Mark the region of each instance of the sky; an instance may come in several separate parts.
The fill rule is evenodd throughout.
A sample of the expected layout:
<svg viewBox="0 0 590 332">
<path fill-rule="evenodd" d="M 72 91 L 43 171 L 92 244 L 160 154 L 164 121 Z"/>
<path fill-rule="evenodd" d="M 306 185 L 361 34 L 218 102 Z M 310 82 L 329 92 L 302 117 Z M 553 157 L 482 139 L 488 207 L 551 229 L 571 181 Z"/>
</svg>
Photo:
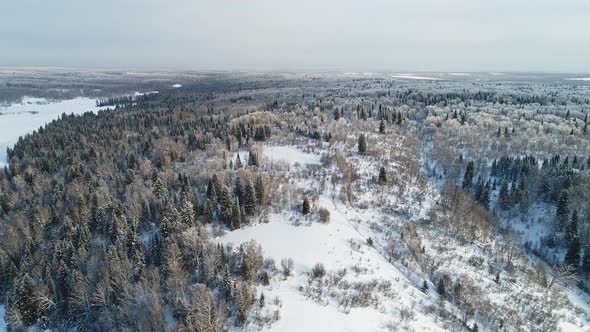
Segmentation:
<svg viewBox="0 0 590 332">
<path fill-rule="evenodd" d="M 137 69 L 249 70 L 426 71 L 528 71 L 590 73 L 590 1 L 584 0 L 261 0 L 0 0 L 0 67 L 124 68 Z"/>
</svg>

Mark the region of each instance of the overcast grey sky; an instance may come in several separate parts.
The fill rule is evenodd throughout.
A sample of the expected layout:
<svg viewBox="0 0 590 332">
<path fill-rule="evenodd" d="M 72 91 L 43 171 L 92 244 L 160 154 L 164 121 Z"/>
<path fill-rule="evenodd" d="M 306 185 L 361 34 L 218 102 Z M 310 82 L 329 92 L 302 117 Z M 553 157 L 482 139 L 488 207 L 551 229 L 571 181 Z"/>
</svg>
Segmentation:
<svg viewBox="0 0 590 332">
<path fill-rule="evenodd" d="M 590 0 L 296 0 L 7 0 L 0 0 L 0 66 L 36 66 L 110 68 L 300 70 L 481 71 L 535 71 L 590 72 Z"/>
</svg>

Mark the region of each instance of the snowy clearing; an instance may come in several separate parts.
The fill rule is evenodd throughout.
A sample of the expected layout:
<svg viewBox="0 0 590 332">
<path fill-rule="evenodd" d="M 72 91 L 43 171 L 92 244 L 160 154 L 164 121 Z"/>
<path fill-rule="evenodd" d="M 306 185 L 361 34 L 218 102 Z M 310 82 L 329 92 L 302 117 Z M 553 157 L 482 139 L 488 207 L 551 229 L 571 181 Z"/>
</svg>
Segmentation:
<svg viewBox="0 0 590 332">
<path fill-rule="evenodd" d="M 303 152 L 294 146 L 265 146 L 264 151 L 264 155 L 272 161 L 275 162 L 282 161 L 287 163 L 292 164 L 298 163 L 303 165 L 306 164 L 320 164 L 320 157 L 321 156 Z"/>
<path fill-rule="evenodd" d="M 305 220 L 299 225 L 295 225 L 298 213 L 289 212 L 271 215 L 269 223 L 262 223 L 227 233 L 216 240 L 224 244 L 230 243 L 237 245 L 253 240 L 260 244 L 266 257 L 272 258 L 278 263 L 284 259 L 291 258 L 294 262 L 293 275 L 285 280 L 279 277 L 274 279 L 269 286 L 260 287 L 268 299 L 278 297 L 282 303 L 281 318 L 277 323 L 263 330 L 278 331 L 387 331 L 387 323 L 400 324 L 392 321 L 401 310 L 412 307 L 425 296 L 416 290 L 401 272 L 391 264 L 375 249 L 366 244 L 366 235 L 358 231 L 359 226 L 355 221 L 358 214 L 349 207 L 331 199 L 329 194 L 321 195 L 317 206 L 330 210 L 330 222 L 326 224 Z M 309 275 L 315 263 L 322 263 L 328 271 L 341 271 L 346 268 L 351 283 L 377 280 L 391 283 L 393 291 L 392 297 L 383 296 L 381 304 L 376 307 L 356 307 L 344 309 L 332 300 L 320 303 L 309 298 L 301 290 L 309 286 Z M 430 318 L 418 313 L 414 319 L 401 326 L 422 331 L 438 331 L 439 329 Z M 335 292 L 342 291 L 333 285 Z M 352 272 L 356 269 L 363 272 Z M 326 289 L 326 293 L 330 293 L 330 289 Z"/>
</svg>

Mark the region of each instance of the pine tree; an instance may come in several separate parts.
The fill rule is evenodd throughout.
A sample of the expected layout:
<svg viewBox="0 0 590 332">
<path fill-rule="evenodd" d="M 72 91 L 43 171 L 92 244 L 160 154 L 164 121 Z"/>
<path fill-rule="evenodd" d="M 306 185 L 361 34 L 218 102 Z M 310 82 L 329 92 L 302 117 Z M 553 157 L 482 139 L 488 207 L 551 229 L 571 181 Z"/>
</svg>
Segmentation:
<svg viewBox="0 0 590 332">
<path fill-rule="evenodd" d="M 153 185 L 153 192 L 156 197 L 158 200 L 162 200 L 163 199 L 166 192 L 166 189 L 163 183 L 159 177 L 158 175 Z"/>
<path fill-rule="evenodd" d="M 213 174 L 213 175 L 211 178 L 211 183 L 215 189 L 215 191 L 216 195 L 220 195 L 222 192 L 222 184 L 217 174 Z"/>
<path fill-rule="evenodd" d="M 341 116 L 339 111 L 336 107 L 333 112 L 334 120 L 337 121 L 339 120 Z"/>
<path fill-rule="evenodd" d="M 110 233 L 111 242 L 114 243 L 116 242 L 123 237 L 125 226 L 124 222 L 123 217 L 119 216 L 114 213 L 111 224 L 109 229 Z"/>
<path fill-rule="evenodd" d="M 242 182 L 240 178 L 238 177 L 236 180 L 233 193 L 239 200 L 242 205 L 243 205 L 245 194 L 245 190 Z"/>
<path fill-rule="evenodd" d="M 245 200 L 244 205 L 245 211 L 247 215 L 253 215 L 256 211 L 257 204 L 256 203 L 257 199 L 256 198 L 256 193 L 253 185 L 251 181 L 248 181 L 245 192 Z"/>
<path fill-rule="evenodd" d="M 205 223 L 211 223 L 215 218 L 215 210 L 213 206 L 213 204 L 210 199 L 207 199 L 203 207 L 203 215 Z"/>
<path fill-rule="evenodd" d="M 503 210 L 507 210 L 510 209 L 510 202 L 509 191 L 507 183 L 503 180 L 500 190 L 498 198 L 498 203 L 499 207 Z"/>
<path fill-rule="evenodd" d="M 261 294 L 258 302 L 259 302 L 260 309 L 261 307 L 262 309 L 265 305 L 265 297 L 263 292 L 261 292 Z"/>
<path fill-rule="evenodd" d="M 379 133 L 381 134 L 385 134 L 385 124 L 383 118 L 380 122 L 379 129 Z"/>
<path fill-rule="evenodd" d="M 425 279 L 423 282 L 423 284 L 421 290 L 424 294 L 428 294 L 428 285 Z"/>
<path fill-rule="evenodd" d="M 189 226 L 193 226 L 194 222 L 194 208 L 192 203 L 188 197 L 185 197 L 183 206 L 181 212 L 181 221 L 184 225 Z"/>
<path fill-rule="evenodd" d="M 437 286 L 437 293 L 443 297 L 445 296 L 446 292 L 446 291 L 443 279 L 441 279 L 443 278 L 439 279 Z"/>
<path fill-rule="evenodd" d="M 236 157 L 235 168 L 237 169 L 241 169 L 243 167 L 242 164 L 241 158 L 239 154 L 238 153 Z"/>
<path fill-rule="evenodd" d="M 231 298 L 231 296 L 233 287 L 233 283 L 229 268 L 229 267 L 226 263 L 222 277 L 222 280 L 220 286 L 220 290 L 221 294 L 228 303 Z"/>
<path fill-rule="evenodd" d="M 248 165 L 251 166 L 260 166 L 259 163 L 259 159 L 257 153 L 253 152 L 255 151 L 250 151 L 249 154 L 248 161 Z"/>
<path fill-rule="evenodd" d="M 238 199 L 235 199 L 234 205 L 232 209 L 231 228 L 235 230 L 240 228 L 242 224 L 241 208 Z"/>
<path fill-rule="evenodd" d="M 569 200 L 569 192 L 566 190 L 562 190 L 558 200 L 556 215 L 557 222 L 557 226 L 558 226 L 560 230 L 563 230 L 569 219 L 569 212 L 568 208 Z"/>
<path fill-rule="evenodd" d="M 358 153 L 364 155 L 367 151 L 367 145 L 366 138 L 364 134 L 360 134 L 359 138 L 358 139 Z"/>
<path fill-rule="evenodd" d="M 303 215 L 306 215 L 310 213 L 310 203 L 307 197 L 305 197 L 303 201 L 302 207 L 302 211 Z"/>
<path fill-rule="evenodd" d="M 577 210 L 574 209 L 574 210 L 572 214 L 571 222 L 567 225 L 565 232 L 565 240 L 567 245 L 569 245 L 578 235 L 578 215 Z"/>
<path fill-rule="evenodd" d="M 464 189 L 468 189 L 472 187 L 474 174 L 474 163 L 473 161 L 469 161 L 466 168 L 463 181 L 463 187 Z"/>
<path fill-rule="evenodd" d="M 385 185 L 387 182 L 387 178 L 386 171 L 384 167 L 381 167 L 379 172 L 378 183 L 381 185 Z"/>
<path fill-rule="evenodd" d="M 590 274 L 590 244 L 587 244 L 584 249 L 584 253 L 582 261 L 582 270 L 587 276 L 589 272 Z"/>
<path fill-rule="evenodd" d="M 210 179 L 208 183 L 206 194 L 207 198 L 211 203 L 216 202 L 217 202 L 217 190 L 215 185 L 214 184 L 212 179 Z"/>
<path fill-rule="evenodd" d="M 234 201 L 229 189 L 227 186 L 223 186 L 223 188 L 220 196 L 219 197 L 219 204 L 221 211 L 223 221 L 229 226 L 232 213 L 232 209 Z"/>
<path fill-rule="evenodd" d="M 266 200 L 266 195 L 265 190 L 264 183 L 263 179 L 261 175 L 258 175 L 256 179 L 255 186 L 256 195 L 257 201 L 258 206 L 262 206 L 265 204 Z"/>
<path fill-rule="evenodd" d="M 15 288 L 15 297 L 14 301 L 19 312 L 25 325 L 32 325 L 36 322 L 39 317 L 40 313 L 40 309 L 38 305 L 35 301 L 35 282 L 27 273 L 17 282 L 17 286 Z"/>
<path fill-rule="evenodd" d="M 580 241 L 578 236 L 576 236 L 568 245 L 568 246 L 565 258 L 565 264 L 566 264 L 573 267 L 577 270 L 580 262 Z"/>
</svg>

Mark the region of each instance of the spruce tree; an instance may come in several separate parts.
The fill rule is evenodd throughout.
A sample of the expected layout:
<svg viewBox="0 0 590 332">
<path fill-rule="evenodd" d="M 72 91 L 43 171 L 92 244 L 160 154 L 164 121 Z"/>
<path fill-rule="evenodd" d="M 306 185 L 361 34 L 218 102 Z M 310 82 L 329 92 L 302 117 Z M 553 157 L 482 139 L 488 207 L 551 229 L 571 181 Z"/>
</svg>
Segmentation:
<svg viewBox="0 0 590 332">
<path fill-rule="evenodd" d="M 310 203 L 307 197 L 305 197 L 303 201 L 302 207 L 302 211 L 303 215 L 306 215 L 310 213 Z"/>
<path fill-rule="evenodd" d="M 472 187 L 474 174 L 474 163 L 473 161 L 469 161 L 466 168 L 463 181 L 463 185 L 462 185 L 464 189 L 469 189 Z"/>
<path fill-rule="evenodd" d="M 211 178 L 208 183 L 207 189 L 206 192 L 207 199 L 212 203 L 215 202 L 217 202 L 217 191 L 216 187 L 213 182 Z"/>
<path fill-rule="evenodd" d="M 206 199 L 203 209 L 203 215 L 205 223 L 211 223 L 215 218 L 215 210 L 213 204 L 210 199 Z"/>
<path fill-rule="evenodd" d="M 421 290 L 424 294 L 428 294 L 428 285 L 425 279 L 423 282 L 423 284 Z"/>
<path fill-rule="evenodd" d="M 233 205 L 232 210 L 231 227 L 233 230 L 238 229 L 241 227 L 242 223 L 241 208 L 239 202 L 240 201 L 236 198 Z"/>
<path fill-rule="evenodd" d="M 25 325 L 32 325 L 36 322 L 39 317 L 40 309 L 38 305 L 35 301 L 35 283 L 33 279 L 28 275 L 30 274 L 25 274 L 18 282 L 15 291 L 15 296 L 14 300 L 17 308 L 20 314 Z"/>
<path fill-rule="evenodd" d="M 221 294 L 227 303 L 228 302 L 229 302 L 231 298 L 233 286 L 233 283 L 229 268 L 230 267 L 226 264 L 223 271 L 222 279 L 220 285 L 220 290 Z"/>
<path fill-rule="evenodd" d="M 259 160 L 258 156 L 254 151 L 250 151 L 249 154 L 248 161 L 248 165 L 251 166 L 260 166 L 259 164 Z"/>
<path fill-rule="evenodd" d="M 243 167 L 242 164 L 241 158 L 239 154 L 238 153 L 236 157 L 235 168 L 238 169 L 239 169 Z"/>
<path fill-rule="evenodd" d="M 265 305 L 265 297 L 263 292 L 262 292 L 259 299 L 259 304 L 260 308 L 264 307 Z"/>
<path fill-rule="evenodd" d="M 245 211 L 247 215 L 253 215 L 256 211 L 257 204 L 256 203 L 257 199 L 256 198 L 256 193 L 253 185 L 251 181 L 248 181 L 245 192 L 245 200 L 244 205 Z"/>
<path fill-rule="evenodd" d="M 255 186 L 256 195 L 258 206 L 263 206 L 266 200 L 266 196 L 263 178 L 262 177 L 261 175 L 258 175 L 256 179 Z"/>
<path fill-rule="evenodd" d="M 164 184 L 159 177 L 158 175 L 153 185 L 153 192 L 156 197 L 158 200 L 162 200 L 163 199 L 166 192 L 166 188 L 165 188 Z"/>
<path fill-rule="evenodd" d="M 508 185 L 505 181 L 503 181 L 500 190 L 498 197 L 498 203 L 499 207 L 503 210 L 507 210 L 510 209 L 510 201 Z"/>
<path fill-rule="evenodd" d="M 211 182 L 215 190 L 216 195 L 221 195 L 222 191 L 222 184 L 217 174 L 213 174 L 213 175 L 211 178 Z"/>
<path fill-rule="evenodd" d="M 189 226 L 193 226 L 194 222 L 194 208 L 192 203 L 188 197 L 185 197 L 183 206 L 181 212 L 181 221 L 184 225 Z"/>
<path fill-rule="evenodd" d="M 582 270 L 587 276 L 590 272 L 590 244 L 587 244 L 584 248 L 584 253 L 582 261 Z"/>
<path fill-rule="evenodd" d="M 565 258 L 565 264 L 566 264 L 573 267 L 573 268 L 577 270 L 579 266 L 580 260 L 580 241 L 578 236 L 576 236 L 568 245 L 568 246 Z"/>
<path fill-rule="evenodd" d="M 446 293 L 444 282 L 442 278 L 440 279 L 439 280 L 437 286 L 437 293 L 442 297 L 444 297 Z"/>
<path fill-rule="evenodd" d="M 568 208 L 569 200 L 569 192 L 566 190 L 562 190 L 558 200 L 556 215 L 557 225 L 560 230 L 563 230 L 569 219 L 569 212 Z"/>
<path fill-rule="evenodd" d="M 381 185 L 385 185 L 387 182 L 387 178 L 386 171 L 384 167 L 381 167 L 379 172 L 378 183 Z"/>
<path fill-rule="evenodd" d="M 381 134 L 385 134 L 385 124 L 383 118 L 380 122 L 379 129 L 379 133 Z"/>
<path fill-rule="evenodd" d="M 359 138 L 358 139 L 358 150 L 359 154 L 364 155 L 367 151 L 367 145 L 366 138 L 364 134 L 360 134 Z"/>
<path fill-rule="evenodd" d="M 566 244 L 569 245 L 574 239 L 574 238 L 578 236 L 578 215 L 577 210 L 574 210 L 572 214 L 571 222 L 568 224 L 566 228 L 564 237 L 565 237 Z"/>
</svg>

